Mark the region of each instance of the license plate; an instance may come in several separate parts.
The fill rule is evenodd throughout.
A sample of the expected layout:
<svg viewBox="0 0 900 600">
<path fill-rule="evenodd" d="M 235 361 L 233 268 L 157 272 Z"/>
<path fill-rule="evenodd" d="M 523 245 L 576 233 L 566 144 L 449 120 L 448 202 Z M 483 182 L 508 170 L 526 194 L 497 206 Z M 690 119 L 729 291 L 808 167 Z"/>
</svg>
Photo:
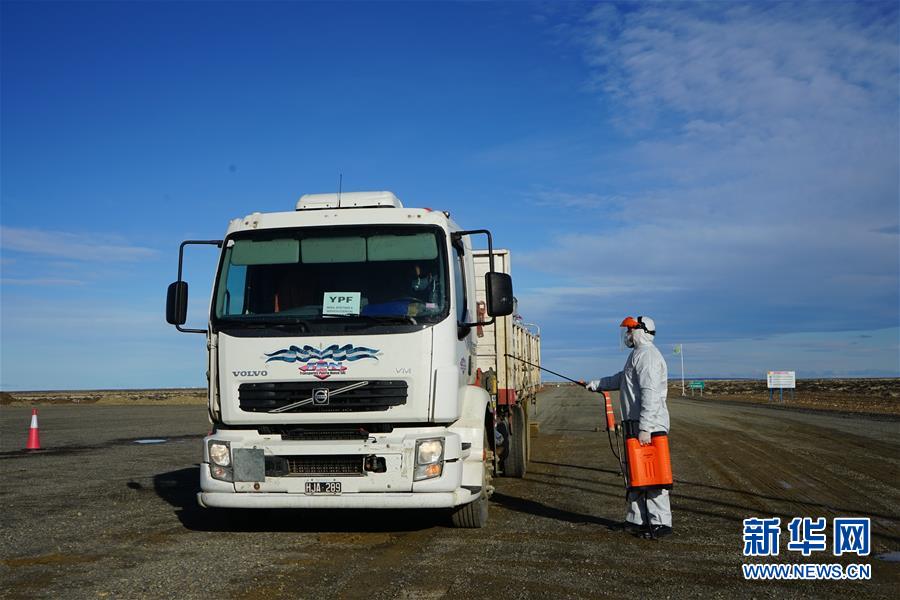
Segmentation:
<svg viewBox="0 0 900 600">
<path fill-rule="evenodd" d="M 340 495 L 342 492 L 342 486 L 341 482 L 313 482 L 309 481 L 305 483 L 305 494 L 310 495 Z"/>
</svg>

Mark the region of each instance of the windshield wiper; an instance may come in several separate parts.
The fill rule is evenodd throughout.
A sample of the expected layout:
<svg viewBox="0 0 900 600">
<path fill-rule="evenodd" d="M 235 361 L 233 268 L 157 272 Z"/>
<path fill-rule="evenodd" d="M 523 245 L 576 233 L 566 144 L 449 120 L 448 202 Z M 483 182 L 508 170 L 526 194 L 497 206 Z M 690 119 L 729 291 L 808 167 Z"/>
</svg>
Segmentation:
<svg viewBox="0 0 900 600">
<path fill-rule="evenodd" d="M 382 324 L 399 323 L 418 325 L 416 319 L 411 316 L 405 315 L 353 315 L 350 318 L 363 320 L 366 327 L 369 327 Z"/>
<path fill-rule="evenodd" d="M 310 321 L 303 318 L 293 317 L 266 318 L 262 319 L 249 317 L 241 318 L 219 318 L 220 323 L 230 325 L 249 328 L 269 328 L 282 330 L 285 329 L 291 329 L 299 325 L 306 332 L 310 332 Z"/>
</svg>

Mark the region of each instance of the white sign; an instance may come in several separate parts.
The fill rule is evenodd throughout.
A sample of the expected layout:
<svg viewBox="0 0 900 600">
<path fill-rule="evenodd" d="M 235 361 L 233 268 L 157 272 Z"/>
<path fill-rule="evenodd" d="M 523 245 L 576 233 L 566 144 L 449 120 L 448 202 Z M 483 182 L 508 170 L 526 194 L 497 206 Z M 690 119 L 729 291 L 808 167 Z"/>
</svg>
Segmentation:
<svg viewBox="0 0 900 600">
<path fill-rule="evenodd" d="M 796 388 L 796 378 L 795 371 L 768 371 L 767 376 L 767 384 L 769 389 L 792 388 Z"/>
<path fill-rule="evenodd" d="M 360 310 L 361 296 L 361 292 L 324 292 L 322 312 L 323 316 L 359 315 Z"/>
</svg>

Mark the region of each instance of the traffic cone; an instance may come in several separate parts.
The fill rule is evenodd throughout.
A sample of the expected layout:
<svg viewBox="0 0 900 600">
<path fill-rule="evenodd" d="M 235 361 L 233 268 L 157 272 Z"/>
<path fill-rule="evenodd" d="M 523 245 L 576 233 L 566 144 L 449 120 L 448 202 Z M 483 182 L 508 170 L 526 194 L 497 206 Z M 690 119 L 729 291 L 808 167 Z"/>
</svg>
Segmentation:
<svg viewBox="0 0 900 600">
<path fill-rule="evenodd" d="M 26 450 L 41 450 L 37 413 L 37 409 L 33 409 L 27 443 L 26 446 Z"/>
</svg>

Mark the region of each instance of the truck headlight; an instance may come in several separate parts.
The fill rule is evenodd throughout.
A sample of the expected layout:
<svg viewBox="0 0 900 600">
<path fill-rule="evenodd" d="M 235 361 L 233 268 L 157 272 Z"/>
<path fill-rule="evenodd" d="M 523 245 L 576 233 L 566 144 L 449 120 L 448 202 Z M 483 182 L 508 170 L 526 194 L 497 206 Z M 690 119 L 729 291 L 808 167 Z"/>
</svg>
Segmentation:
<svg viewBox="0 0 900 600">
<path fill-rule="evenodd" d="M 227 467 L 231 465 L 231 461 L 230 446 L 229 442 L 210 440 L 208 447 L 209 458 L 211 463 L 218 466 Z"/>
<path fill-rule="evenodd" d="M 442 461 L 443 456 L 444 444 L 444 439 L 431 439 L 429 440 L 422 440 L 417 443 L 417 456 L 416 463 L 420 465 L 430 464 Z"/>
<path fill-rule="evenodd" d="M 444 439 L 438 439 L 422 440 L 417 442 L 416 453 L 416 462 L 413 481 L 416 481 L 438 477 L 442 474 L 444 449 Z"/>
</svg>

